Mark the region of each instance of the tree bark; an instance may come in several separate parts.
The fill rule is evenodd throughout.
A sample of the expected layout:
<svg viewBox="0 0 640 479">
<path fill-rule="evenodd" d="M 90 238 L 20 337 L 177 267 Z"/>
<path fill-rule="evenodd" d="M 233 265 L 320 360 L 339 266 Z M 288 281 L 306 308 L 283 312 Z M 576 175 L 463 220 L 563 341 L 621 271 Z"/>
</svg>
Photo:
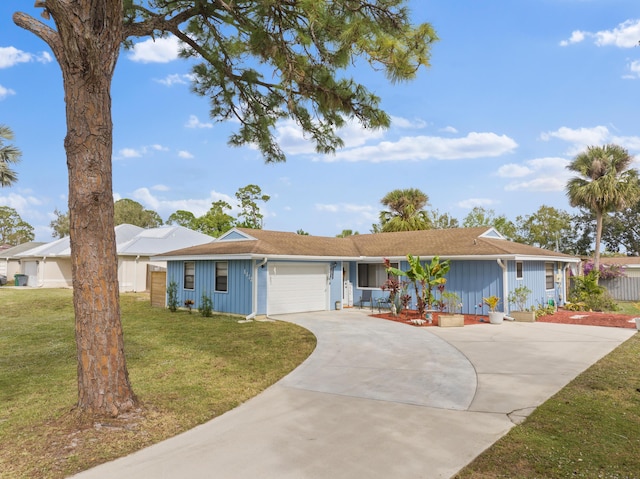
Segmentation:
<svg viewBox="0 0 640 479">
<path fill-rule="evenodd" d="M 603 213 L 600 211 L 596 211 L 596 236 L 595 241 L 594 262 L 593 269 L 598 275 L 596 278 L 596 284 L 599 280 L 600 266 L 600 253 L 601 243 L 603 224 Z"/>
<path fill-rule="evenodd" d="M 14 14 L 14 22 L 39 36 L 50 45 L 61 67 L 63 77 L 66 108 L 67 134 L 64 142 L 67 155 L 69 187 L 70 237 L 77 352 L 78 394 L 78 407 L 85 412 L 115 416 L 134 407 L 136 399 L 128 377 L 120 312 L 112 185 L 112 123 L 110 87 L 122 40 L 122 0 L 47 0 L 46 8 L 55 21 L 57 31 L 24 14 Z"/>
</svg>

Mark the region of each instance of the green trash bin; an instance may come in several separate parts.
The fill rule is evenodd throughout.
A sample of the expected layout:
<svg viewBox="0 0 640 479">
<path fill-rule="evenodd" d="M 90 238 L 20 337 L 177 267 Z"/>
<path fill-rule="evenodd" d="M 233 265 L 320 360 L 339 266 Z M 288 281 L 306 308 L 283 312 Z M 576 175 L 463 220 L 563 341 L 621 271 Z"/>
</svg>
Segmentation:
<svg viewBox="0 0 640 479">
<path fill-rule="evenodd" d="M 27 286 L 28 276 L 23 274 L 18 274 L 14 275 L 15 286 Z"/>
</svg>

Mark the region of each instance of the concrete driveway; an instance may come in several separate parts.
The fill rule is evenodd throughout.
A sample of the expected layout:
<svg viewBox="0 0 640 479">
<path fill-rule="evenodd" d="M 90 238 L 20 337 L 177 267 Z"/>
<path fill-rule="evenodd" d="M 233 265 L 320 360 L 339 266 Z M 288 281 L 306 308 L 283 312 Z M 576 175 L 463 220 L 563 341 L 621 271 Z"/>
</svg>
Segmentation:
<svg viewBox="0 0 640 479">
<path fill-rule="evenodd" d="M 545 323 L 480 324 L 461 328 L 417 328 L 368 316 L 361 310 L 348 310 L 280 316 L 312 331 L 318 339 L 317 349 L 301 366 L 272 387 L 237 408 L 201 426 L 139 452 L 74 476 L 79 479 L 145 478 L 164 479 L 230 479 L 449 478 L 582 371 L 634 334 L 635 330 Z"/>
</svg>

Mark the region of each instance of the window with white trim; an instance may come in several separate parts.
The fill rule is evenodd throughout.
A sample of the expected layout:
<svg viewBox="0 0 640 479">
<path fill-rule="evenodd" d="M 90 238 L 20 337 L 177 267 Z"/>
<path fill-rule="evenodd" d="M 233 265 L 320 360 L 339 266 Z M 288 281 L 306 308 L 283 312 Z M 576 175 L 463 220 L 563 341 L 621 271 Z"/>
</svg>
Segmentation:
<svg viewBox="0 0 640 479">
<path fill-rule="evenodd" d="M 358 263 L 357 286 L 359 289 L 368 288 L 372 289 L 376 288 L 379 289 L 385 283 L 388 278 L 392 276 L 387 273 L 385 265 L 381 263 Z M 391 267 L 398 268 L 398 263 L 391 263 Z"/>
<path fill-rule="evenodd" d="M 184 289 L 193 290 L 195 287 L 195 261 L 184 261 Z"/>
<path fill-rule="evenodd" d="M 224 261 L 225 262 L 215 262 L 215 292 L 228 292 L 228 262 Z"/>
<path fill-rule="evenodd" d="M 523 279 L 524 275 L 523 274 L 523 262 L 521 261 L 516 261 L 516 279 L 521 280 L 519 279 Z"/>
<path fill-rule="evenodd" d="M 546 286 L 545 286 L 547 290 L 553 290 L 555 286 L 554 279 L 554 263 L 548 262 L 546 263 L 545 264 L 545 280 Z"/>
</svg>

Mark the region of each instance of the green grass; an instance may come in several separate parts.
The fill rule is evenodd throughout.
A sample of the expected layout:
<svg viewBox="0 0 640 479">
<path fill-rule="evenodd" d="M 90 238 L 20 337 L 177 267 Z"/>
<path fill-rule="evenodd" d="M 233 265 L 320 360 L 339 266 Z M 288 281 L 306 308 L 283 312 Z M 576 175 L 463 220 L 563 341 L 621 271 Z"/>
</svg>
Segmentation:
<svg viewBox="0 0 640 479">
<path fill-rule="evenodd" d="M 309 355 L 315 346 L 315 339 L 310 332 L 291 324 L 280 322 L 253 322 L 239 325 L 237 318 L 222 316 L 207 318 L 181 311 L 175 313 L 150 307 L 148 295 L 130 294 L 120 296 L 126 353 L 131 381 L 141 408 L 125 418 L 87 418 L 73 408 L 77 398 L 73 308 L 70 290 L 0 289 L 0 478 L 60 478 L 133 451 L 176 434 L 224 413 L 257 394 L 292 370 Z"/>
<path fill-rule="evenodd" d="M 617 302 L 619 309 L 615 312 L 621 314 L 626 314 L 634 316 L 640 316 L 640 302 Z"/>
<path fill-rule="evenodd" d="M 575 379 L 566 387 L 534 411 L 522 424 L 515 427 L 505 436 L 454 477 L 462 479 L 499 478 L 592 478 L 625 479 L 640 478 L 640 335 L 637 334 Z"/>
</svg>

